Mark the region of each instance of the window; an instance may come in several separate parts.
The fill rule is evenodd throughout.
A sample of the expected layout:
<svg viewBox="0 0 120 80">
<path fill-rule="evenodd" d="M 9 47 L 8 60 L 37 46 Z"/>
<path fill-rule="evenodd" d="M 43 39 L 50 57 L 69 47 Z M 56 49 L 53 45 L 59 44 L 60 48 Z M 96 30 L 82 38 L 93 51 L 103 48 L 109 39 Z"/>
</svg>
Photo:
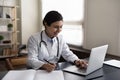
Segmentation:
<svg viewBox="0 0 120 80">
<path fill-rule="evenodd" d="M 63 36 L 67 43 L 73 45 L 78 46 L 82 46 L 83 40 L 83 29 L 82 31 L 83 27 L 82 26 L 84 15 L 83 16 L 84 12 L 83 14 L 84 8 L 84 0 L 42 0 L 42 16 L 44 17 L 47 12 L 51 10 L 56 10 L 62 14 L 64 21 L 63 29 L 61 33 L 61 34 L 65 34 Z"/>
</svg>

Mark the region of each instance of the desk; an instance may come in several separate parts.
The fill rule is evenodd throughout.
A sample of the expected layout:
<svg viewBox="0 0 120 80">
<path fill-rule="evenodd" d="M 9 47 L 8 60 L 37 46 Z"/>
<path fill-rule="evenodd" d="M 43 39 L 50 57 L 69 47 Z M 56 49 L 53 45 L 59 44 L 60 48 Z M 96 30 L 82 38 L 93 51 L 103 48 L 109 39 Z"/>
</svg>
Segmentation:
<svg viewBox="0 0 120 80">
<path fill-rule="evenodd" d="M 103 65 L 103 68 L 101 68 L 103 72 L 103 76 L 99 78 L 95 79 L 90 79 L 93 80 L 120 80 L 120 74 L 119 76 L 120 72 L 120 69 L 106 65 Z M 74 74 L 66 72 L 64 72 L 64 74 L 65 80 L 86 80 L 87 75 L 86 77 L 84 76 Z M 66 67 L 72 65 L 70 63 L 66 62 L 61 62 L 63 63 L 59 63 L 59 68 L 62 69 Z M 2 79 L 7 72 L 0 72 L 0 80 Z M 97 71 L 93 73 L 91 74 L 96 74 L 97 72 Z"/>
<path fill-rule="evenodd" d="M 120 80 L 120 69 L 118 68 L 106 65 L 102 65 L 104 66 L 99 70 L 103 70 L 102 71 L 103 76 L 95 79 L 91 79 L 89 80 Z M 87 75 L 86 77 L 84 76 L 78 75 L 70 73 L 64 72 L 65 78 L 65 80 L 85 80 L 90 79 L 88 77 Z M 93 72 L 92 75 L 91 73 L 89 77 L 92 77 L 93 75 L 98 73 L 98 71 Z"/>
</svg>

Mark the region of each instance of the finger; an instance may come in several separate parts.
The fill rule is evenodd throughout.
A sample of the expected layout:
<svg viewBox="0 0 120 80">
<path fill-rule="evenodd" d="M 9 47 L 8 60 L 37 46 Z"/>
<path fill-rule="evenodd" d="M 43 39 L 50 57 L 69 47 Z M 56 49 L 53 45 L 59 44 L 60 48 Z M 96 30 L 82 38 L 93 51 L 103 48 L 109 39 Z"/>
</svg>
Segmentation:
<svg viewBox="0 0 120 80">
<path fill-rule="evenodd" d="M 81 61 L 83 60 L 79 61 L 79 63 L 78 67 L 81 68 L 85 68 L 86 66 L 86 65 L 85 61 Z"/>
<path fill-rule="evenodd" d="M 56 68 L 56 64 L 52 64 L 51 67 L 52 71 L 53 70 Z"/>
<path fill-rule="evenodd" d="M 76 65 L 79 66 L 80 66 L 81 62 L 82 61 L 76 61 Z"/>
<path fill-rule="evenodd" d="M 85 62 L 83 62 L 82 65 L 83 68 L 87 68 L 87 63 Z"/>
<path fill-rule="evenodd" d="M 46 69 L 48 70 L 46 71 L 50 72 L 54 70 L 54 68 L 50 67 Z"/>
</svg>

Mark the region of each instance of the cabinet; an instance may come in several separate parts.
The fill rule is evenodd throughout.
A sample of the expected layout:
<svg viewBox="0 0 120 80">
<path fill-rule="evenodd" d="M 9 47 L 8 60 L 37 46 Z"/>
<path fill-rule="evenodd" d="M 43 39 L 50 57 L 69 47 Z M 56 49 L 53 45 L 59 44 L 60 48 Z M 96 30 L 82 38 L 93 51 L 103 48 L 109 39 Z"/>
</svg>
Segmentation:
<svg viewBox="0 0 120 80">
<path fill-rule="evenodd" d="M 2 40 L 0 40 L 0 46 L 2 54 L 0 55 L 6 55 L 6 53 L 4 52 L 7 52 L 3 50 L 5 49 L 1 49 L 4 48 L 7 50 L 9 49 L 6 49 L 7 48 L 11 49 L 12 50 L 17 50 L 17 47 L 19 43 L 17 37 L 18 39 L 17 35 L 18 37 L 19 32 L 17 28 L 17 22 L 19 19 L 17 17 L 17 10 L 18 6 L 0 6 L 0 37 L 2 37 Z M 10 30 L 11 25 L 12 27 Z M 8 55 L 10 55 L 9 53 Z"/>
</svg>

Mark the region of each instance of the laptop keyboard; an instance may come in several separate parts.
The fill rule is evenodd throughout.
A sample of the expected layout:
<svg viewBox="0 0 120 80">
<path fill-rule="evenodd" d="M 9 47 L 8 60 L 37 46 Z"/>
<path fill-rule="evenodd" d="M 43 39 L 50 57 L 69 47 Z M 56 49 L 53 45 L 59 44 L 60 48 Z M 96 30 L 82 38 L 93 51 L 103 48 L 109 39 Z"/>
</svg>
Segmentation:
<svg viewBox="0 0 120 80">
<path fill-rule="evenodd" d="M 79 72 L 86 73 L 86 68 L 81 68 L 83 69 L 79 69 L 78 68 Z"/>
</svg>

